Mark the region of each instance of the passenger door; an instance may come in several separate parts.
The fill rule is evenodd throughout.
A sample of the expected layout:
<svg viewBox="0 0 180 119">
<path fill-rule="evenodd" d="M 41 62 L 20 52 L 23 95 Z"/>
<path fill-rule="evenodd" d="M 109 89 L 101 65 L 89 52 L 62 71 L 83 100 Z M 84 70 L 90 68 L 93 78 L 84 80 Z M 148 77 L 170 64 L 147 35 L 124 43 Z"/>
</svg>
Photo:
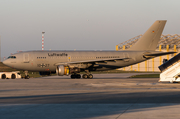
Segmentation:
<svg viewBox="0 0 180 119">
<path fill-rule="evenodd" d="M 29 55 L 30 54 L 26 53 L 24 54 L 23 55 L 23 62 L 25 63 L 29 63 Z"/>
</svg>

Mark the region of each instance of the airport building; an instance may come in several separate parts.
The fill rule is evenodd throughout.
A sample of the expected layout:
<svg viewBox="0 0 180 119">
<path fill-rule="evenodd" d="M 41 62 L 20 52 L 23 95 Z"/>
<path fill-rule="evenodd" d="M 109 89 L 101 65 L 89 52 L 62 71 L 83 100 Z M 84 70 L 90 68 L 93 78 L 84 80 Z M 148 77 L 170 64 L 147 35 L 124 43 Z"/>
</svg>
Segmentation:
<svg viewBox="0 0 180 119">
<path fill-rule="evenodd" d="M 177 52 L 177 53 L 166 55 L 158 57 L 151 59 L 148 60 L 137 64 L 122 68 L 120 68 L 120 70 L 129 71 L 150 71 L 152 72 L 157 71 L 155 72 L 160 71 L 158 68 L 163 62 L 163 60 L 168 60 L 175 56 L 176 54 L 180 53 L 180 35 L 176 34 L 172 35 L 168 34 L 169 35 L 162 35 L 156 49 L 156 51 L 173 51 Z M 124 50 L 129 48 L 137 42 L 142 35 L 138 35 L 140 36 L 137 36 L 124 42 L 117 45 L 116 46 L 116 50 Z"/>
</svg>

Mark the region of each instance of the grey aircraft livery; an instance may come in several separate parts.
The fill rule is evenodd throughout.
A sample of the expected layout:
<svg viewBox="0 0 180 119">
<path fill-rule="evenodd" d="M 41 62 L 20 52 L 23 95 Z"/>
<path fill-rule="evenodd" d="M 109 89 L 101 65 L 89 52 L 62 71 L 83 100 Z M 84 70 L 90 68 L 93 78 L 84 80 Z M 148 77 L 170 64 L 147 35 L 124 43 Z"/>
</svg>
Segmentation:
<svg viewBox="0 0 180 119">
<path fill-rule="evenodd" d="M 26 72 L 29 71 L 37 71 L 42 75 L 49 75 L 52 73 L 56 73 L 60 76 L 67 75 L 71 74 L 71 78 L 81 78 L 80 72 L 85 71 L 86 73 L 82 75 L 82 78 L 86 79 L 87 78 L 93 78 L 93 75 L 89 72 L 94 71 L 98 71 L 115 69 L 124 67 L 138 63 L 159 56 L 174 53 L 176 52 L 165 52 L 155 51 L 156 48 L 159 41 L 165 25 L 166 24 L 166 20 L 157 20 L 144 34 L 133 46 L 128 49 L 121 51 L 29 51 L 17 53 L 10 56 L 6 59 L 3 63 L 8 66 L 16 69 L 23 70 Z M 29 78 L 29 74 L 25 73 L 25 78 Z"/>
</svg>

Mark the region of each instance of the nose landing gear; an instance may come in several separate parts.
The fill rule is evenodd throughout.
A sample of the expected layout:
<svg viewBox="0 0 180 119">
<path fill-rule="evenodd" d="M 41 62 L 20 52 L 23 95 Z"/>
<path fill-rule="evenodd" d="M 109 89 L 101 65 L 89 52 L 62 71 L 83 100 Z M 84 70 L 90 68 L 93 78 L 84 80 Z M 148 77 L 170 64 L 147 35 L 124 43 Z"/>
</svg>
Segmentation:
<svg viewBox="0 0 180 119">
<path fill-rule="evenodd" d="M 24 71 L 25 75 L 26 76 L 21 78 L 29 79 L 31 77 L 28 75 L 28 71 Z"/>
</svg>

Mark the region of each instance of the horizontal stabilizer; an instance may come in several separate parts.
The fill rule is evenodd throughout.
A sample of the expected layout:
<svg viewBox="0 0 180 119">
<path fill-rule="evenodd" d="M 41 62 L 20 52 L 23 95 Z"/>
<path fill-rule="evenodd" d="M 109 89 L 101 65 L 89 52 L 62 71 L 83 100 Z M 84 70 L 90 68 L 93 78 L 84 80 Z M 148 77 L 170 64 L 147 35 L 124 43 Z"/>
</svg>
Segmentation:
<svg viewBox="0 0 180 119">
<path fill-rule="evenodd" d="M 153 52 L 148 52 L 144 53 L 145 58 L 147 56 L 151 57 L 155 57 L 165 55 L 176 53 L 177 52 L 164 52 L 157 51 Z"/>
</svg>

